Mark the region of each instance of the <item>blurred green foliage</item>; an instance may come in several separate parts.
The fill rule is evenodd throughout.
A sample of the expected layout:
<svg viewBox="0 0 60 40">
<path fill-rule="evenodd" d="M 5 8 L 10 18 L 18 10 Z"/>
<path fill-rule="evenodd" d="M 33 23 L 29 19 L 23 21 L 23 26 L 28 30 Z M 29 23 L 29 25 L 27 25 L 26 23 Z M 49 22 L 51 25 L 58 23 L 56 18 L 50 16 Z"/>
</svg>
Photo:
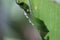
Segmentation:
<svg viewBox="0 0 60 40">
<path fill-rule="evenodd" d="M 45 23 L 46 24 L 48 29 L 49 29 L 50 32 L 48 34 L 50 38 L 50 40 L 60 40 L 59 36 L 60 38 L 60 30 L 59 32 L 60 28 L 59 30 L 60 26 L 59 28 L 60 24 L 59 26 L 60 22 L 60 4 L 52 2 L 51 0 L 38 0 L 40 1 L 34 0 L 30 0 L 31 5 L 33 10 L 34 15 L 40 19 L 42 19 Z M 34 9 L 35 6 L 37 6 L 37 10 Z"/>
</svg>

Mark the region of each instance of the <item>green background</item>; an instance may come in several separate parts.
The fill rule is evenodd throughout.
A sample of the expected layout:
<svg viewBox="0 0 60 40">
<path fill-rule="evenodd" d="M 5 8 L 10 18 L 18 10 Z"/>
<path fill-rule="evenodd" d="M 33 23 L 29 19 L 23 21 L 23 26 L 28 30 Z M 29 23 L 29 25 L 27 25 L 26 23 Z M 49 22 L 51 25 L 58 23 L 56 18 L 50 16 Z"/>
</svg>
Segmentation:
<svg viewBox="0 0 60 40">
<path fill-rule="evenodd" d="M 47 26 L 48 30 L 49 28 L 49 33 L 48 34 L 50 38 L 50 40 L 60 40 L 60 4 L 52 2 L 51 0 L 30 0 L 31 5 L 33 10 L 34 15 L 39 18 L 43 20 Z M 37 6 L 37 10 L 34 10 L 34 6 L 36 5 Z"/>
<path fill-rule="evenodd" d="M 48 28 L 49 32 L 48 34 L 50 38 L 50 40 L 60 40 L 60 4 L 58 3 L 53 2 L 52 0 L 30 0 L 30 3 L 32 8 L 32 12 L 33 12 L 34 16 L 38 17 L 40 19 L 44 21 L 47 26 L 47 28 Z M 37 10 L 35 10 L 34 7 L 37 6 Z M 24 2 L 26 2 L 26 0 Z M 28 0 L 27 0 L 28 1 Z"/>
</svg>

